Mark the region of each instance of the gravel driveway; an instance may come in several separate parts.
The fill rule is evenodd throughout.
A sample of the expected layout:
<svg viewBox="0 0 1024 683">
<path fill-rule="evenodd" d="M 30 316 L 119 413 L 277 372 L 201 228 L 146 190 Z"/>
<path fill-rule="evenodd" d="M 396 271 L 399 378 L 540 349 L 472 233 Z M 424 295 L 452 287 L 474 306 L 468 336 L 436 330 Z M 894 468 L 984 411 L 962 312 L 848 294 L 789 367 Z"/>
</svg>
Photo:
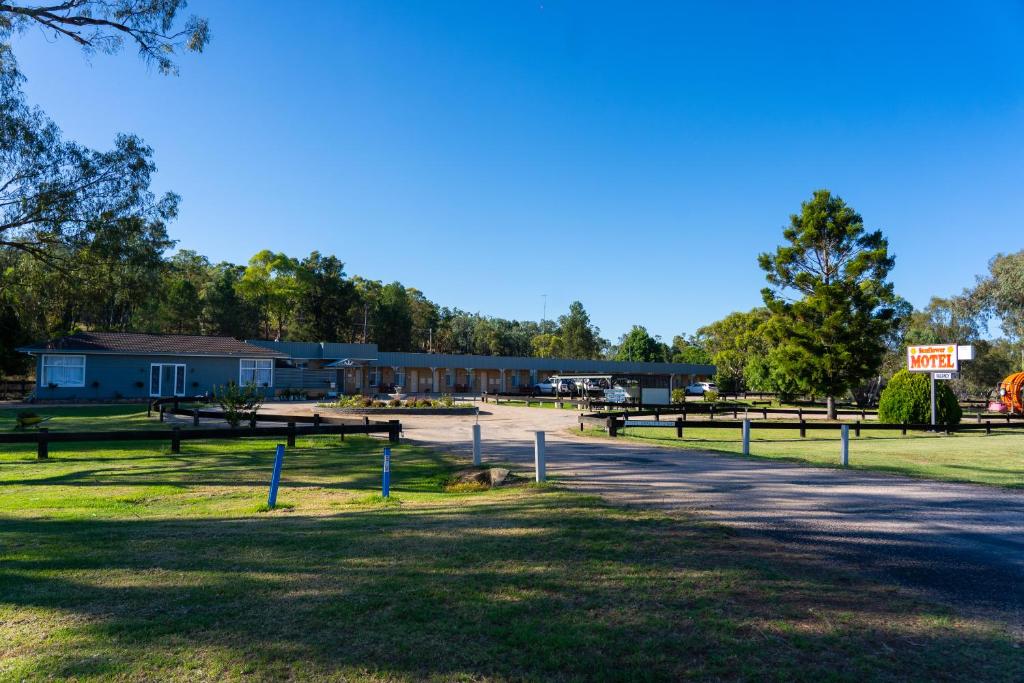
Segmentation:
<svg viewBox="0 0 1024 683">
<path fill-rule="evenodd" d="M 709 516 L 719 522 L 770 536 L 780 542 L 883 581 L 891 581 L 969 612 L 998 618 L 1019 633 L 1024 631 L 1024 493 L 979 486 L 938 482 L 857 471 L 825 469 L 704 452 L 662 448 L 629 442 L 577 437 L 570 432 L 577 423 L 577 412 L 484 404 L 480 418 L 484 460 L 533 463 L 532 431 L 546 431 L 549 475 L 559 476 L 577 488 L 597 493 L 616 502 L 683 509 Z M 472 417 L 402 417 L 405 439 L 439 447 L 469 457 Z"/>
</svg>

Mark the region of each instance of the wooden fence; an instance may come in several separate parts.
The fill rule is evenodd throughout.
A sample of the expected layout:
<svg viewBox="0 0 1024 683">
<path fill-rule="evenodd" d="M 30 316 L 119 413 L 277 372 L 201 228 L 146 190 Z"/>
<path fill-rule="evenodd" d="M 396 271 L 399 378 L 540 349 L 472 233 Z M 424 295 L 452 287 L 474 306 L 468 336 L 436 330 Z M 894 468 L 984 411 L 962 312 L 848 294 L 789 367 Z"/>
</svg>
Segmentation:
<svg viewBox="0 0 1024 683">
<path fill-rule="evenodd" d="M 308 426 L 299 427 L 294 418 L 289 418 L 284 426 L 259 427 L 253 426 L 234 428 L 201 428 L 183 429 L 175 424 L 170 429 L 148 430 L 130 430 L 83 432 L 52 432 L 45 428 L 40 428 L 34 432 L 0 433 L 0 444 L 35 443 L 37 447 L 37 459 L 47 459 L 50 443 L 67 442 L 142 441 L 169 441 L 171 453 L 180 453 L 181 441 L 192 440 L 285 437 L 288 447 L 294 447 L 296 436 L 323 435 L 339 435 L 342 441 L 346 435 L 359 434 L 387 434 L 390 443 L 398 443 L 402 429 L 400 421 L 351 423 L 326 423 L 318 419 Z"/>
<path fill-rule="evenodd" d="M 990 435 L 994 429 L 1024 429 L 1024 422 L 994 422 L 990 420 L 983 422 L 962 422 L 956 425 L 936 425 L 917 423 L 906 423 L 852 422 L 795 421 L 709 420 L 687 421 L 684 415 L 673 420 L 646 420 L 638 419 L 639 415 L 632 413 L 632 419 L 619 416 L 595 414 L 580 416 L 580 431 L 584 431 L 587 425 L 605 430 L 609 436 L 616 437 L 625 428 L 658 428 L 675 429 L 677 439 L 683 437 L 685 428 L 737 429 L 741 431 L 745 422 L 749 422 L 751 429 L 766 430 L 799 430 L 801 438 L 806 438 L 808 430 L 839 430 L 845 425 L 853 431 L 855 436 L 861 436 L 861 431 L 880 430 L 900 431 L 904 436 L 910 431 L 966 432 L 983 430 Z"/>
</svg>

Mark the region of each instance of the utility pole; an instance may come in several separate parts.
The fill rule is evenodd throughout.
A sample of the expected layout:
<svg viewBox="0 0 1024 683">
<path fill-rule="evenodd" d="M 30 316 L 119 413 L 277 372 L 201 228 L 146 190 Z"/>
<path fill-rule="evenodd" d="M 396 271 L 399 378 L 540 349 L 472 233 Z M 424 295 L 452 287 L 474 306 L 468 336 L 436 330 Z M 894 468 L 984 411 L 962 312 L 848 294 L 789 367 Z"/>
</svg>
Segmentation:
<svg viewBox="0 0 1024 683">
<path fill-rule="evenodd" d="M 431 353 L 433 352 L 432 347 L 432 328 L 428 328 L 428 352 Z"/>
<path fill-rule="evenodd" d="M 543 310 L 541 322 L 542 324 L 546 319 L 546 307 L 548 294 L 542 294 L 543 300 Z M 1022 351 L 1022 361 L 1024 361 L 1024 351 Z"/>
<path fill-rule="evenodd" d="M 364 303 L 364 312 L 363 333 L 362 343 L 367 343 L 367 335 L 368 313 L 368 304 Z"/>
</svg>

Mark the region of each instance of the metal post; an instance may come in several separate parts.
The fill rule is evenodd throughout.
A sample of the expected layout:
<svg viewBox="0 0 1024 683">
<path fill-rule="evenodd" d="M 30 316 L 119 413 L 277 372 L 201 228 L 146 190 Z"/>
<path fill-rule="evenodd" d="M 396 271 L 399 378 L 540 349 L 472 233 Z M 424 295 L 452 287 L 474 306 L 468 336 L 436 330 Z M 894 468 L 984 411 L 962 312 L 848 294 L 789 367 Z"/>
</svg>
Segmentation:
<svg viewBox="0 0 1024 683">
<path fill-rule="evenodd" d="M 538 430 L 535 434 L 535 466 L 536 482 L 542 482 L 546 481 L 545 442 L 545 432 Z"/>
<path fill-rule="evenodd" d="M 390 447 L 384 447 L 383 477 L 382 480 L 382 497 L 387 498 L 389 497 L 390 487 L 390 473 L 391 451 Z"/>
<path fill-rule="evenodd" d="M 936 419 L 936 382 L 934 373 L 929 373 L 930 381 L 930 398 L 932 431 L 935 431 Z"/>
<path fill-rule="evenodd" d="M 677 418 L 675 422 L 676 437 L 680 439 L 683 438 L 683 421 L 681 418 Z"/>
<path fill-rule="evenodd" d="M 284 445 L 279 444 L 276 448 L 274 464 L 268 497 L 268 508 L 272 509 L 275 507 L 285 449 Z"/>
<path fill-rule="evenodd" d="M 742 431 L 743 453 L 744 456 L 750 456 L 750 437 L 751 423 L 749 419 L 744 419 L 742 425 Z"/>
<path fill-rule="evenodd" d="M 849 454 L 849 425 L 845 424 L 841 426 L 841 464 L 844 468 L 848 466 Z"/>
<path fill-rule="evenodd" d="M 481 466 L 481 430 L 479 424 L 472 424 L 472 450 L 473 466 Z"/>
</svg>

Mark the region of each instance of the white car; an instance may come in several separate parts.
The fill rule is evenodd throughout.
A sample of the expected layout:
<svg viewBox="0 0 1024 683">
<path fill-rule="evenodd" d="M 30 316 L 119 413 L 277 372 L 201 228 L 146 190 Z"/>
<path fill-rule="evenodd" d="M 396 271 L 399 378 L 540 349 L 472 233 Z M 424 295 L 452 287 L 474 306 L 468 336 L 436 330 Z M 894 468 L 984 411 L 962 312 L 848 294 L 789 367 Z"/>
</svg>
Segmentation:
<svg viewBox="0 0 1024 683">
<path fill-rule="evenodd" d="M 545 395 L 554 394 L 555 390 L 553 383 L 549 380 L 542 380 L 533 385 L 533 393 Z"/>
<path fill-rule="evenodd" d="M 702 395 L 708 391 L 717 392 L 717 385 L 712 382 L 695 382 L 695 383 L 688 385 L 685 390 L 687 395 Z"/>
</svg>

